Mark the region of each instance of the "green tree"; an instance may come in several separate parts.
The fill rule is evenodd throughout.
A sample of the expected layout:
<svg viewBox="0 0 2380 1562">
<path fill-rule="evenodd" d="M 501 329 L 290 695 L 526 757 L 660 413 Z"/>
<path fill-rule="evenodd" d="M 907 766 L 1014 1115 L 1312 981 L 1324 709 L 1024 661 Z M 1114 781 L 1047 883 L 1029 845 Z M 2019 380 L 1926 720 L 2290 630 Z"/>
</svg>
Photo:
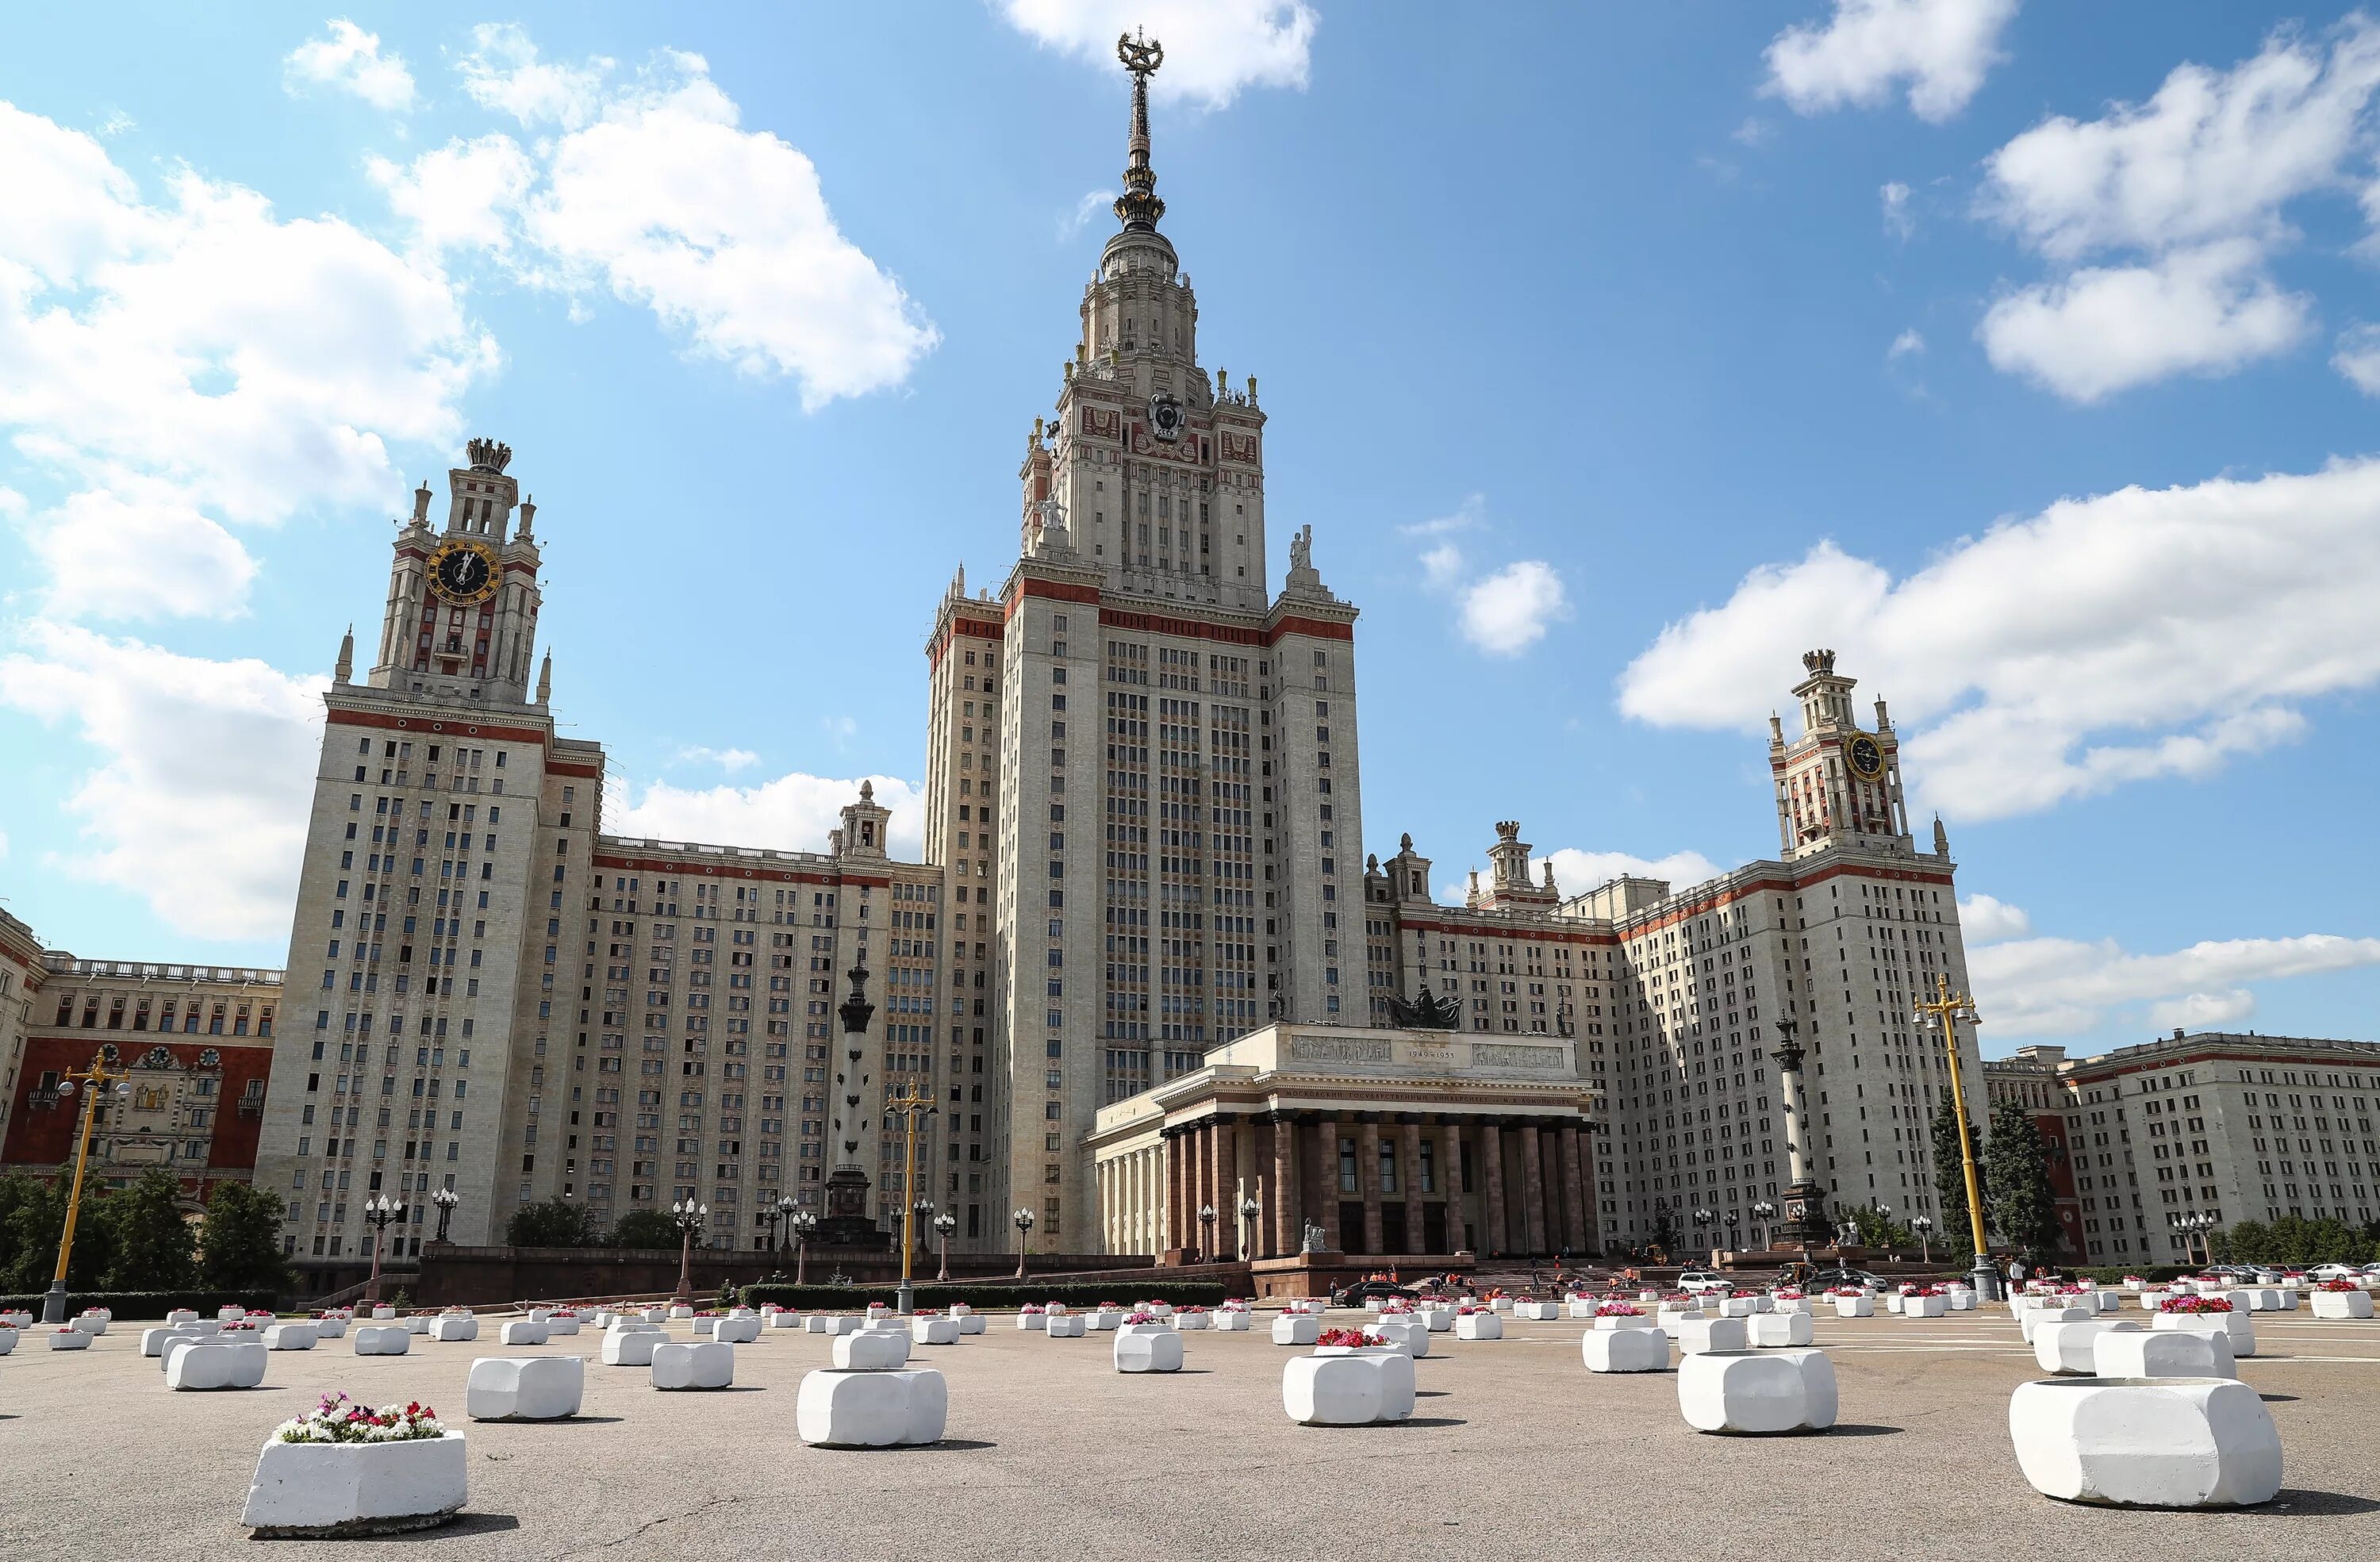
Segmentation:
<svg viewBox="0 0 2380 1562">
<path fill-rule="evenodd" d="M 227 1182 L 216 1187 L 199 1231 L 199 1271 L 202 1285 L 215 1290 L 286 1290 L 293 1280 L 288 1264 L 281 1250 L 282 1205 L 274 1194 L 244 1183 Z"/>
<path fill-rule="evenodd" d="M 8 1290 L 23 1292 L 45 1290 L 52 1282 L 68 1201 L 68 1173 L 46 1183 L 37 1183 L 9 1217 L 7 1243 L 17 1253 L 6 1277 Z M 86 1181 L 67 1279 L 70 1290 L 97 1290 L 114 1257 L 108 1194 L 96 1180 Z"/>
<path fill-rule="evenodd" d="M 513 1213 L 506 1225 L 506 1242 L 517 1247 L 584 1248 L 597 1245 L 592 1223 L 585 1208 L 577 1202 L 558 1197 L 522 1206 Z"/>
<path fill-rule="evenodd" d="M 0 1178 L 0 1285 L 21 1289 L 14 1285 L 14 1277 L 22 1251 L 23 1233 L 18 1229 L 18 1215 L 41 1205 L 46 1196 L 42 1183 L 25 1172 L 16 1171 Z"/>
<path fill-rule="evenodd" d="M 1860 1245 L 1872 1249 L 1888 1251 L 1918 1246 L 1915 1238 L 1905 1227 L 1896 1224 L 1874 1208 L 1847 1206 L 1845 1216 L 1857 1227 Z"/>
<path fill-rule="evenodd" d="M 2063 1241 L 2048 1176 L 2046 1150 L 2032 1115 L 2022 1104 L 2005 1101 L 1994 1109 L 1985 1150 L 1986 1214 L 1991 1229 L 2032 1264 L 2057 1253 Z"/>
<path fill-rule="evenodd" d="M 114 1194 L 106 1201 L 111 1263 L 103 1278 L 103 1289 L 114 1290 L 168 1290 L 190 1288 L 196 1278 L 191 1228 L 180 1206 L 179 1181 L 162 1168 L 152 1167 L 130 1187 Z"/>
<path fill-rule="evenodd" d="M 635 1209 L 623 1216 L 613 1224 L 609 1240 L 612 1247 L 625 1249 L 671 1249 L 679 1245 L 680 1238 L 676 1227 L 668 1216 L 655 1209 Z"/>
<path fill-rule="evenodd" d="M 1965 1182 L 1963 1157 L 1956 1108 L 1947 1087 L 1939 1094 L 1931 1125 L 1935 1181 L 1941 1216 L 1938 1229 L 1934 1235 L 1945 1253 L 1954 1255 L 1970 1253 L 1973 1240 L 1973 1228 Z M 1979 1183 L 1984 1182 L 1985 1163 L 1978 1148 L 1976 1158 Z M 1973 1137 L 1972 1125 L 1967 1137 L 1972 1144 Z"/>
</svg>

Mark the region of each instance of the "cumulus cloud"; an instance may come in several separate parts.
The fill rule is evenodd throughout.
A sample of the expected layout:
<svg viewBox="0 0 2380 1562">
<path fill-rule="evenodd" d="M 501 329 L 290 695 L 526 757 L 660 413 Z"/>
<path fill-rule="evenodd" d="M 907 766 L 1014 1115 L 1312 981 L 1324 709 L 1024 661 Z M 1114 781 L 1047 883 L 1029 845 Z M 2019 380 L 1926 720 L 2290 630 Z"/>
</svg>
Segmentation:
<svg viewBox="0 0 2380 1562">
<path fill-rule="evenodd" d="M 253 568 L 230 527 L 277 523 L 299 513 L 381 502 L 399 484 L 389 445 L 451 444 L 460 434 L 460 396 L 497 364 L 495 345 L 467 320 L 455 289 L 435 265 L 405 257 L 336 218 L 281 218 L 261 194 L 183 169 L 169 176 L 164 201 L 151 203 L 95 138 L 0 103 L 0 164 L 10 168 L 9 221 L 0 224 L 0 421 L 20 459 L 58 493 L 30 523 L 37 551 L 55 568 L 54 608 L 122 618 L 237 611 Z"/>
<path fill-rule="evenodd" d="M 1910 187 L 1904 183 L 1894 181 L 1880 186 L 1879 195 L 1884 226 L 1888 233 L 1898 238 L 1906 239 L 1913 234 L 1915 223 L 1909 203 L 1912 192 Z"/>
<path fill-rule="evenodd" d="M 2332 366 L 2366 395 L 2380 396 L 2380 325 L 2358 321 L 2341 333 L 2337 342 Z"/>
<path fill-rule="evenodd" d="M 1921 354 L 1925 351 L 1925 344 L 1921 333 L 1913 328 L 1907 328 L 1899 333 L 1888 346 L 1887 354 L 1888 361 L 1896 361 L 1905 357 Z"/>
<path fill-rule="evenodd" d="M 518 27 L 480 27 L 460 67 L 470 96 L 540 133 L 527 149 L 504 133 L 453 142 L 404 166 L 375 163 L 373 172 L 424 248 L 482 250 L 504 261 L 518 279 L 585 297 L 601 292 L 651 311 L 684 338 L 690 351 L 754 375 L 792 379 L 807 409 L 899 384 L 941 337 L 894 278 L 843 235 L 827 205 L 817 169 L 803 152 L 771 133 L 740 128 L 740 109 L 711 79 L 700 55 L 666 52 L 630 79 L 615 79 L 613 61 L 548 64 Z"/>
<path fill-rule="evenodd" d="M 2374 95 L 2380 89 L 2380 27 L 2358 12 L 2319 41 L 2289 27 L 2271 33 L 2257 54 L 2225 72 L 2191 63 L 2175 67 L 2148 103 L 2118 103 L 2095 120 L 2052 115 L 1989 156 L 1977 211 L 2064 271 L 2049 280 L 2004 293 L 1985 314 L 1976 333 L 1997 368 L 2031 378 L 2067 399 L 2082 403 L 2180 374 L 2221 375 L 2297 346 L 2312 332 L 2313 300 L 2282 289 L 2267 272 L 2272 253 L 2296 237 L 2283 209 L 2313 192 L 2361 190 L 2376 215 L 2369 168 Z"/>
<path fill-rule="evenodd" d="M 1937 124 L 1955 116 L 1977 92 L 1990 68 L 2003 58 L 1998 38 L 2018 10 L 2018 0 L 1835 0 L 1834 13 L 1822 23 L 1802 23 L 1787 29 L 1773 41 L 1765 55 L 1771 73 L 1763 91 L 1780 96 L 1796 111 L 1808 115 L 1850 104 L 1873 107 L 1906 83 L 1908 106 L 1922 118 Z"/>
<path fill-rule="evenodd" d="M 1434 587 L 1445 587 L 1453 584 L 1461 575 L 1465 566 L 1464 557 L 1460 547 L 1451 541 L 1445 541 L 1425 551 L 1420 557 L 1427 583 Z"/>
<path fill-rule="evenodd" d="M 38 621 L 24 626 L 19 648 L 0 660 L 0 700 L 91 745 L 102 757 L 67 801 L 83 844 L 65 856 L 65 866 L 78 876 L 137 894 L 170 926 L 197 938 L 258 938 L 286 932 L 319 757 L 325 678 L 292 678 L 256 660 L 219 661 L 179 655 L 151 645 Z"/>
<path fill-rule="evenodd" d="M 1460 597 L 1460 627 L 1464 637 L 1489 655 L 1516 656 L 1541 639 L 1553 623 L 1572 616 L 1566 590 L 1559 574 L 1544 561 L 1525 560 L 1512 563 L 1463 588 Z"/>
<path fill-rule="evenodd" d="M 1719 877 L 1723 870 L 1698 852 L 1682 850 L 1657 859 L 1648 859 L 1624 853 L 1586 851 L 1563 847 L 1532 861 L 1532 874 L 1541 877 L 1547 863 L 1552 864 L 1558 886 L 1565 896 L 1578 895 L 1623 877 L 1654 878 L 1670 883 L 1674 890 L 1681 890 Z"/>
<path fill-rule="evenodd" d="M 2033 1036 L 2086 1033 L 2111 1020 L 2156 1025 L 2222 1025 L 2252 1013 L 2253 993 L 2242 984 L 2380 965 L 2380 939 L 2314 934 L 2286 938 L 2206 941 L 2164 954 L 2133 954 L 2111 939 L 2092 942 L 2049 938 L 2015 940 L 1971 950 L 1967 964 L 1990 1035 Z"/>
<path fill-rule="evenodd" d="M 1111 207 L 1115 198 L 1113 191 L 1099 189 L 1087 192 L 1080 197 L 1073 209 L 1059 218 L 1056 224 L 1056 237 L 1062 244 L 1078 236 L 1095 217 Z"/>
<path fill-rule="evenodd" d="M 1912 781 L 1926 805 L 1957 819 L 2021 815 L 2149 778 L 2198 776 L 2303 733 L 2311 701 L 2380 683 L 2380 643 L 2365 632 L 2380 582 L 2380 461 L 2353 461 L 2305 475 L 2277 475 L 2070 500 L 1950 546 L 1926 566 L 1902 577 L 1824 542 L 1798 561 L 1753 570 L 1726 602 L 1672 624 L 1621 674 L 1620 708 L 1654 725 L 1758 730 L 1799 672 L 1797 655 L 1813 645 L 1837 648 L 1841 669 L 1893 701 Z"/>
<path fill-rule="evenodd" d="M 304 42 L 285 61 L 285 87 L 294 94 L 316 85 L 347 92 L 374 106 L 391 112 L 411 107 L 417 86 L 401 55 L 393 51 L 382 54 L 379 35 L 362 30 L 349 19 L 330 20 L 325 35 Z"/>
<path fill-rule="evenodd" d="M 999 0 L 999 10 L 1011 25 L 1038 43 L 1110 72 L 1118 71 L 1116 40 L 1140 30 L 1165 46 L 1164 65 L 1151 79 L 1152 95 L 1179 99 L 1206 108 L 1226 107 L 1245 86 L 1305 87 L 1318 14 L 1305 0 Z"/>
<path fill-rule="evenodd" d="M 1958 902 L 1959 920 L 1963 942 L 1970 948 L 2026 937 L 2032 932 L 2031 918 L 2022 909 L 1980 893 Z"/>
<path fill-rule="evenodd" d="M 689 746 L 680 750 L 676 757 L 681 761 L 714 764 L 732 774 L 759 762 L 759 756 L 754 752 L 740 748 L 717 749 L 702 746 Z"/>
<path fill-rule="evenodd" d="M 841 827 L 841 809 L 857 801 L 862 778 L 836 779 L 792 772 L 749 787 L 725 784 L 705 789 L 680 788 L 661 781 L 636 789 L 624 778 L 608 778 L 603 817 L 607 831 L 626 836 L 808 852 L 825 852 L 830 831 Z M 873 783 L 876 803 L 891 810 L 886 843 L 892 855 L 915 859 L 923 853 L 923 786 L 899 778 L 880 775 L 864 778 Z"/>
</svg>

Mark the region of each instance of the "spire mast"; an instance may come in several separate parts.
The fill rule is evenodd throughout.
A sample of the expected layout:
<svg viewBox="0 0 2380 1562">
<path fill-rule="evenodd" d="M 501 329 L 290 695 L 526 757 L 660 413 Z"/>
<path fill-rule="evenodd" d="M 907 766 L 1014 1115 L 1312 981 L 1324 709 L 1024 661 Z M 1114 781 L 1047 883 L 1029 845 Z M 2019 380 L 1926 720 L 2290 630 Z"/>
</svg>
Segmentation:
<svg viewBox="0 0 2380 1562">
<path fill-rule="evenodd" d="M 1148 79 L 1163 63 L 1162 43 L 1146 39 L 1136 33 L 1118 37 L 1117 56 L 1135 79 L 1127 167 L 1123 174 L 1124 192 L 1113 204 L 1113 209 L 1127 231 L 1154 232 L 1166 205 L 1154 192 L 1155 177 L 1150 163 L 1150 141 L 1148 109 Z"/>
</svg>

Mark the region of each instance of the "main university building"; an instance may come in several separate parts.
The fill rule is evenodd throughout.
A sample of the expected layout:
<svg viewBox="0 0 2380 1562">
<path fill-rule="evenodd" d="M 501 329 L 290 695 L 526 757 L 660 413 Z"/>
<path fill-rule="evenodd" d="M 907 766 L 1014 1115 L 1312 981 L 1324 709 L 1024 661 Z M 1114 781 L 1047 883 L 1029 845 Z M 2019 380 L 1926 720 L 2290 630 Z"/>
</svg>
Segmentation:
<svg viewBox="0 0 2380 1562">
<path fill-rule="evenodd" d="M 818 1208 L 838 1168 L 884 1225 L 917 1198 L 954 1214 L 960 1250 L 1012 1248 L 1012 1211 L 1031 1210 L 1038 1251 L 1294 1253 L 1310 1232 L 1351 1253 L 1582 1253 L 1688 1238 L 1697 1211 L 1752 1237 L 1790 1178 L 1773 1049 L 1789 1017 L 1806 1052 L 1801 1143 L 1811 1175 L 1833 1201 L 1937 1215 L 1927 1122 L 1949 1073 L 1908 1014 L 1937 975 L 1967 986 L 1946 839 L 1914 841 L 1885 703 L 1864 721 L 1829 651 L 1803 658 L 1796 733 L 1770 726 L 1779 854 L 1688 890 L 1632 878 L 1566 895 L 1505 821 L 1459 905 L 1440 904 L 1410 836 L 1385 860 L 1365 854 L 1355 609 L 1327 587 L 1302 527 L 1280 593 L 1269 593 L 1264 415 L 1253 377 L 1237 388 L 1198 362 L 1196 298 L 1160 222 L 1140 73 L 1119 221 L 1085 292 L 1052 416 L 1036 419 L 1020 465 L 1019 557 L 995 591 L 951 584 L 925 640 L 929 700 L 923 861 L 889 854 L 886 812 L 862 786 L 823 853 L 676 843 L 602 833 L 603 749 L 559 733 L 536 640 L 541 547 L 505 446 L 474 440 L 437 515 L 426 484 L 400 525 L 372 660 L 342 645 L 332 687 L 285 975 L 77 960 L 0 926 L 0 1039 L 12 1112 L 0 1162 L 55 1168 L 72 1112 L 57 1077 L 107 1044 L 156 1077 L 101 1124 L 102 1175 L 163 1163 L 190 1179 L 253 1152 L 254 1180 L 285 1198 L 288 1252 L 328 1265 L 370 1248 L 365 1199 L 456 1190 L 454 1241 L 497 1241 L 513 1209 L 561 1195 L 605 1223 L 687 1198 L 708 1205 L 713 1245 L 757 1245 L 780 1198 Z M 913 1187 L 882 1103 L 910 1086 L 936 1101 Z M 856 967 L 875 1012 L 857 1035 L 836 1013 Z M 1960 1035 L 1978 1112 L 1984 1086 L 1972 1033 Z M 179 1015 L 170 1047 L 137 1034 Z"/>
</svg>

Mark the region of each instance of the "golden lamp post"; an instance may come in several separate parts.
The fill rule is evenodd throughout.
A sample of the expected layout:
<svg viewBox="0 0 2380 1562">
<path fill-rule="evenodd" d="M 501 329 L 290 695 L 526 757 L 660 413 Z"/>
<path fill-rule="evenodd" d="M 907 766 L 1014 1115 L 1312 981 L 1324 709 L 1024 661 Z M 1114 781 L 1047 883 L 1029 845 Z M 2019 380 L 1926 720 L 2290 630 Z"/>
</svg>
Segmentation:
<svg viewBox="0 0 2380 1562">
<path fill-rule="evenodd" d="M 1952 1101 L 1959 1129 L 1973 1252 L 1972 1280 L 1978 1297 L 1988 1302 L 2000 1299 L 1999 1278 L 1989 1255 L 1973 1144 L 1962 1087 L 1957 1026 L 1962 1021 L 1972 1027 L 1980 1022 L 1971 996 L 1953 992 L 1946 975 L 1937 974 L 1935 998 L 1914 1002 L 1912 1017 L 1924 1029 L 1939 1032 L 1946 1050 Z"/>
<path fill-rule="evenodd" d="M 896 1114 L 905 1119 L 905 1142 L 904 1192 L 907 1196 L 902 1215 L 902 1274 L 896 1301 L 896 1312 L 905 1315 L 914 1313 L 913 1261 L 916 1250 L 916 1224 L 919 1199 L 917 1187 L 918 1139 L 922 1120 L 939 1110 L 933 1100 L 912 1083 L 887 1096 L 886 1108 L 887 1123 Z"/>
<path fill-rule="evenodd" d="M 103 1048 L 85 1072 L 67 1072 L 57 1089 L 61 1096 L 71 1096 L 79 1086 L 84 1088 L 83 1114 L 74 1175 L 52 1284 L 43 1302 L 43 1322 L 48 1325 L 64 1324 L 66 1316 L 67 1270 L 79 1217 L 79 1202 L 97 1110 L 103 1099 L 109 1094 L 129 1095 L 129 1069 L 109 1070 Z"/>
</svg>

